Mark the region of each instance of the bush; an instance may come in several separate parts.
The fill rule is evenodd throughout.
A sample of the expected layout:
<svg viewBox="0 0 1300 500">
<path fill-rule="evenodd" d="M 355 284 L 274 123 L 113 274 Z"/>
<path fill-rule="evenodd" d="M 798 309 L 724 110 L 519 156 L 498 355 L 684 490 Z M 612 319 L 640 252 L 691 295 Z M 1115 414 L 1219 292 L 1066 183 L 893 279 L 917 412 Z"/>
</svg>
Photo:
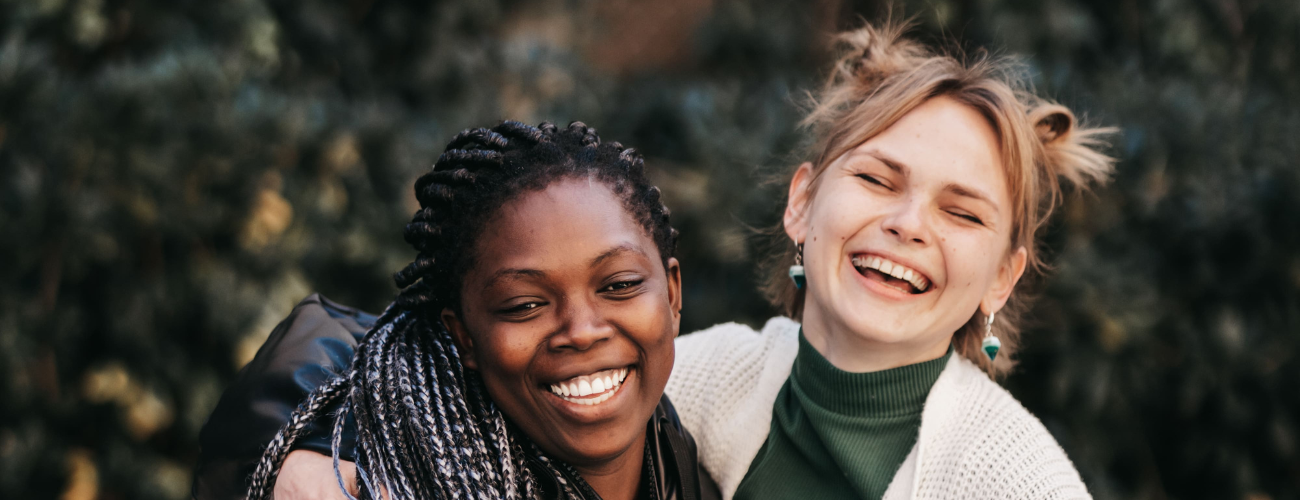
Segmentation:
<svg viewBox="0 0 1300 500">
<path fill-rule="evenodd" d="M 457 130 L 510 118 L 528 122 L 581 120 L 646 153 L 682 231 L 686 332 L 730 319 L 758 324 L 772 312 L 756 293 L 751 230 L 777 221 L 781 190 L 759 184 L 766 174 L 797 162 L 799 98 L 825 68 L 825 34 L 884 12 L 873 2 L 614 1 L 602 2 L 407 2 L 0 0 L 0 228 L 0 398 L 0 496 L 8 498 L 185 498 L 199 431 L 222 389 L 294 302 L 313 291 L 375 312 L 396 293 L 388 276 L 413 256 L 398 233 L 415 208 L 409 186 Z M 1097 498 L 1297 498 L 1300 491 L 1298 337 L 1300 330 L 1300 55 L 1300 7 L 1284 0 L 1250 2 L 1015 0 L 925 0 L 904 5 L 918 17 L 921 36 L 1021 53 L 1036 71 L 1038 90 L 1124 131 L 1112 152 L 1123 160 L 1113 186 L 1069 201 L 1050 230 L 1047 245 L 1058 270 L 1044 282 L 1020 370 L 1007 384 L 1062 442 Z"/>
</svg>

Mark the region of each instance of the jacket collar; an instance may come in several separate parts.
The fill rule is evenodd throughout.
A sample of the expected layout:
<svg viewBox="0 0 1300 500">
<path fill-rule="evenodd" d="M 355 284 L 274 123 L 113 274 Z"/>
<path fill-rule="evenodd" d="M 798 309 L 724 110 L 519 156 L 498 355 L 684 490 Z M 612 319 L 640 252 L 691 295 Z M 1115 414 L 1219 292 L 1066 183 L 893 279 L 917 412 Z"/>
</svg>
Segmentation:
<svg viewBox="0 0 1300 500">
<path fill-rule="evenodd" d="M 666 396 L 662 396 L 646 427 L 646 443 L 642 479 L 650 493 L 649 498 L 656 500 L 699 500 L 701 488 L 698 472 L 699 468 L 694 442 L 682 426 L 675 409 Z M 570 467 L 564 464 L 557 464 L 553 467 L 546 465 L 541 457 L 529 457 L 527 465 L 536 480 L 542 498 L 558 500 L 600 500 L 599 495 Z"/>
</svg>

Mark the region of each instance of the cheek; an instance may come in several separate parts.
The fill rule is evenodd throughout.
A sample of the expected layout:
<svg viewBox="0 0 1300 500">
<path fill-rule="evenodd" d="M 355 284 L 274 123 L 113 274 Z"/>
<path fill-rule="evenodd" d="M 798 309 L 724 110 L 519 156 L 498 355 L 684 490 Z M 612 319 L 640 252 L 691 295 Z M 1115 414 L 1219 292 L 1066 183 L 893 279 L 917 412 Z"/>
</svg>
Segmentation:
<svg viewBox="0 0 1300 500">
<path fill-rule="evenodd" d="M 676 334 L 671 310 L 665 295 L 653 294 L 638 299 L 625 310 L 620 311 L 624 328 L 631 340 L 643 354 L 646 372 L 645 381 L 660 384 L 665 384 L 673 366 L 674 340 Z"/>
<path fill-rule="evenodd" d="M 533 335 L 526 331 L 514 331 L 518 329 L 500 329 L 481 336 L 476 340 L 475 358 L 478 363 L 481 376 L 493 386 L 512 386 L 523 382 L 528 369 L 539 347 Z"/>
<path fill-rule="evenodd" d="M 897 199 L 854 185 L 855 180 L 845 179 L 833 186 L 829 186 L 816 195 L 809 221 L 810 231 L 814 231 L 831 243 L 837 244 L 848 240 L 879 221 L 885 216 L 899 209 Z"/>
<path fill-rule="evenodd" d="M 996 242 L 989 236 L 960 231 L 953 231 L 940 236 L 940 245 L 944 258 L 948 281 L 948 287 L 952 290 L 968 291 L 980 295 L 996 275 L 1001 249 L 996 247 Z"/>
<path fill-rule="evenodd" d="M 872 200 L 859 196 L 854 196 L 839 190 L 826 190 L 819 194 L 810 217 L 810 229 L 817 228 L 827 237 L 842 237 L 849 236 L 855 227 L 860 225 L 865 213 L 872 213 Z"/>
<path fill-rule="evenodd" d="M 536 342 L 521 341 L 520 337 L 527 334 L 515 328 L 492 331 L 487 335 L 481 335 L 476 338 L 475 358 L 478 363 L 478 373 L 485 387 L 488 396 L 508 419 L 528 427 L 536 413 L 535 404 L 529 396 L 532 392 L 530 385 L 529 369 L 535 358 L 536 350 Z"/>
</svg>

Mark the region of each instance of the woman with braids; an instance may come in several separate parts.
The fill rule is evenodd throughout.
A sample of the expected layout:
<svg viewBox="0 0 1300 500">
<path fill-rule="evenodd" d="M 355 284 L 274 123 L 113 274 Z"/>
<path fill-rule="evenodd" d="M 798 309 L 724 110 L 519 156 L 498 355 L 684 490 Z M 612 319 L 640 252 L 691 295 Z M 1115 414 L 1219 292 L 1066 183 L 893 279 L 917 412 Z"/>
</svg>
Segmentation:
<svg viewBox="0 0 1300 500">
<path fill-rule="evenodd" d="M 699 478 L 695 447 L 663 393 L 672 365 L 681 307 L 679 266 L 673 255 L 677 235 L 637 153 L 614 142 L 602 143 L 594 130 L 576 121 L 565 129 L 506 122 L 494 128 L 469 130 L 453 139 L 430 173 L 414 185 L 421 206 L 404 235 L 420 254 L 394 277 L 402 292 L 380 317 L 373 318 L 314 296 L 300 304 L 253 361 L 234 390 L 227 393 L 201 436 L 204 449 L 193 492 L 197 498 L 238 497 L 246 486 L 249 499 L 317 495 L 403 499 L 469 498 L 620 499 L 696 499 L 717 494 L 707 476 Z M 301 444 L 330 455 L 331 474 L 315 480 L 316 491 L 281 490 L 275 482 L 285 460 Z M 290 415 L 274 402 L 302 387 L 316 387 Z M 278 428 L 247 482 L 250 463 L 239 461 L 268 440 L 267 423 Z"/>
<path fill-rule="evenodd" d="M 1069 185 L 1081 190 L 1108 178 L 1114 162 L 1098 150 L 1108 129 L 1082 127 L 1069 109 L 1030 94 L 1021 71 L 1013 62 L 982 56 L 963 58 L 937 52 L 903 36 L 906 26 L 890 23 L 840 34 L 839 58 L 804 123 L 813 138 L 806 162 L 793 169 L 767 291 L 782 314 L 759 330 L 729 323 L 678 338 L 676 364 L 666 389 L 699 444 L 701 464 L 717 482 L 724 498 L 1079 499 L 1090 497 L 1071 461 L 1043 425 L 994 380 L 1011 371 L 1028 298 L 1016 285 L 1046 269 L 1038 250 L 1038 234 Z M 304 467 L 303 476 L 321 475 Z"/>
</svg>

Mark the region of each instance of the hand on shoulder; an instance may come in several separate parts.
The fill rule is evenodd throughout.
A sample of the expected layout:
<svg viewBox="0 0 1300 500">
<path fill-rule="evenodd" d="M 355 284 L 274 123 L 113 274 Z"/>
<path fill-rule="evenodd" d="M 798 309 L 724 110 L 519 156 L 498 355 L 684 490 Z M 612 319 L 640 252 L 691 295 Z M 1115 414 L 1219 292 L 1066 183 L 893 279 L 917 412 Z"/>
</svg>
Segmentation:
<svg viewBox="0 0 1300 500">
<path fill-rule="evenodd" d="M 333 469 L 332 458 L 309 450 L 295 450 L 288 455 L 281 469 L 274 488 L 274 498 L 278 500 L 296 500 L 343 499 L 347 498 L 340 489 Z M 359 493 L 356 484 L 356 471 L 354 462 L 340 460 L 339 471 L 350 494 L 354 496 Z"/>
</svg>

